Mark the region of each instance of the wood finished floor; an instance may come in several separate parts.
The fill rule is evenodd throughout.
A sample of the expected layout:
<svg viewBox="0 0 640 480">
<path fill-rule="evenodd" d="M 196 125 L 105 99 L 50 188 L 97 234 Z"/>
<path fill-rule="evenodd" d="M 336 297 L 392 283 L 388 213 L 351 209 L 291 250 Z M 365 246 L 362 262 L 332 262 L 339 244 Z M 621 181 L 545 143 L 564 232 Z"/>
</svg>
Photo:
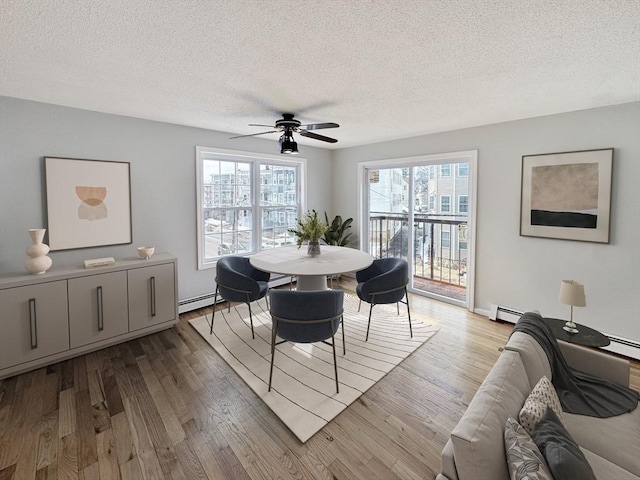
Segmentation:
<svg viewBox="0 0 640 480">
<path fill-rule="evenodd" d="M 303 446 L 186 322 L 204 310 L 181 315 L 179 324 L 172 329 L 0 381 L 0 480 L 15 479 L 274 479 L 405 480 L 434 478 L 440 467 L 440 453 L 449 434 L 498 356 L 513 326 L 494 322 L 452 306 L 412 295 L 412 308 L 440 327 L 438 333 Z M 640 388 L 640 363 L 632 362 L 631 387 Z M 341 283 L 347 292 L 355 287 L 352 279 Z"/>
</svg>

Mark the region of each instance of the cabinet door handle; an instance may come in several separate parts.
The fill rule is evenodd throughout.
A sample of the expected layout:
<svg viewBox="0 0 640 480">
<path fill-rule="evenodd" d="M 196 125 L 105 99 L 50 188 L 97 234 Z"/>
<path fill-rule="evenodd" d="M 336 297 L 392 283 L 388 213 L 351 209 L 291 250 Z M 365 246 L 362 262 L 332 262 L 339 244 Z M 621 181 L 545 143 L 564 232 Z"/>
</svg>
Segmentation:
<svg viewBox="0 0 640 480">
<path fill-rule="evenodd" d="M 32 349 L 38 348 L 37 339 L 37 327 L 36 304 L 36 299 L 32 297 L 29 301 L 30 340 L 31 348 Z"/>
<path fill-rule="evenodd" d="M 150 294 L 151 308 L 151 316 L 154 317 L 156 316 L 156 299 L 155 282 L 155 278 L 153 275 L 150 279 L 150 290 L 151 296 Z"/>
<path fill-rule="evenodd" d="M 102 331 L 104 329 L 104 325 L 103 302 L 103 293 L 102 286 L 98 286 L 97 289 L 97 296 L 98 318 L 98 331 Z"/>
</svg>

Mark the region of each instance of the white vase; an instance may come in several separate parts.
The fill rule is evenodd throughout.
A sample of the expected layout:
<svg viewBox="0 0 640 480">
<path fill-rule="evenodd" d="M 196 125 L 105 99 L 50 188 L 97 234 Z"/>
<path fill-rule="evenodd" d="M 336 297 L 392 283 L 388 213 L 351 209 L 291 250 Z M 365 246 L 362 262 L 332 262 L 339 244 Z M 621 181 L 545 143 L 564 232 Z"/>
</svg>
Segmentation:
<svg viewBox="0 0 640 480">
<path fill-rule="evenodd" d="M 32 274 L 44 274 L 52 265 L 52 259 L 46 255 L 50 249 L 48 245 L 42 243 L 46 229 L 29 229 L 28 231 L 34 244 L 27 247 L 26 252 L 30 258 L 24 264 L 25 268 Z"/>
</svg>

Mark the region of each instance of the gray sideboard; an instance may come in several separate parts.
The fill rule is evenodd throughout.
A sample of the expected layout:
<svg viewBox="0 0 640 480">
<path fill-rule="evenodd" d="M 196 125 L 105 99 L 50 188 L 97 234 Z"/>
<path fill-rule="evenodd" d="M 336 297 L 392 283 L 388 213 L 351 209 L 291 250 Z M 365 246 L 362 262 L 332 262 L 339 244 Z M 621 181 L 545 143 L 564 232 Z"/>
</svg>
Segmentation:
<svg viewBox="0 0 640 480">
<path fill-rule="evenodd" d="M 148 260 L 130 259 L 117 261 L 115 266 L 86 269 L 79 266 L 54 268 L 41 275 L 19 275 L 0 278 L 0 379 L 171 327 L 178 321 L 178 303 L 177 258 L 167 253 L 158 253 Z"/>
</svg>

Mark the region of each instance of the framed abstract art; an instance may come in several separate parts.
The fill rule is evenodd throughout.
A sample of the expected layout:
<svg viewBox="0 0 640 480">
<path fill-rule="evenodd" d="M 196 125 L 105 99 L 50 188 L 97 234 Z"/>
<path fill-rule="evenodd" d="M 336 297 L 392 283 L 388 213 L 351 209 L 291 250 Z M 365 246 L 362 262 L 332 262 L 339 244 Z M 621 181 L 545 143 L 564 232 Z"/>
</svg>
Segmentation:
<svg viewBox="0 0 640 480">
<path fill-rule="evenodd" d="M 67 158 L 45 157 L 45 167 L 48 241 L 52 251 L 132 243 L 131 199 L 130 184 L 130 164 L 125 162 L 75 159 Z"/>
<path fill-rule="evenodd" d="M 610 233 L 612 171 L 613 164 L 613 148 L 604 149 L 522 156 L 520 235 L 549 238 L 605 243 L 609 243 Z"/>
</svg>

